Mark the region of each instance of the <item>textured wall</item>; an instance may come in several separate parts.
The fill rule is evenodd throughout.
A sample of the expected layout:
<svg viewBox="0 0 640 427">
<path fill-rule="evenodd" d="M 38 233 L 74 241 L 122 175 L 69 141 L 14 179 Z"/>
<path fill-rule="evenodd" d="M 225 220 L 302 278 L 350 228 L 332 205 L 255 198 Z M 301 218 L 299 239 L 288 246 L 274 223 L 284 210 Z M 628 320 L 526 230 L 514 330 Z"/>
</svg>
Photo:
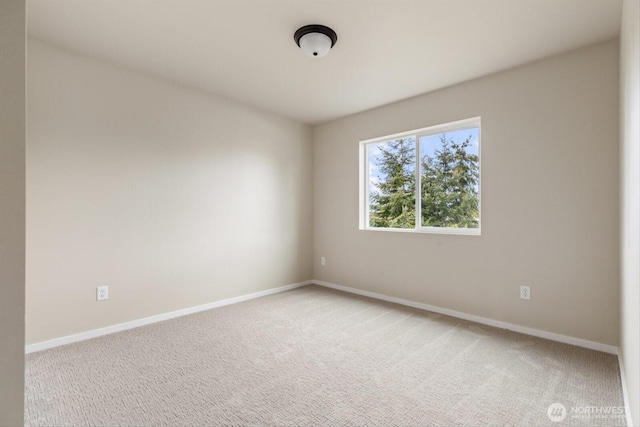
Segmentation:
<svg viewBox="0 0 640 427">
<path fill-rule="evenodd" d="M 129 71 L 30 39 L 28 45 L 27 249 L 27 343 L 32 343 L 311 279 L 311 128 L 295 121 Z M 95 302 L 95 290 L 98 285 L 109 285 L 109 301 Z"/>
<path fill-rule="evenodd" d="M 25 2 L 21 0 L 2 0 L 0 4 L 0 189 L 0 426 L 19 425 L 23 424 L 24 388 L 25 263 Z"/>
<path fill-rule="evenodd" d="M 314 127 L 314 279 L 421 302 L 538 329 L 617 346 L 619 342 L 619 288 L 618 105 L 619 57 L 616 39 Z M 482 117 L 482 236 L 459 236 L 358 230 L 358 144 L 362 140 L 477 116 Z M 519 299 L 519 285 L 531 285 L 531 301 Z M 326 256 L 327 266 L 320 266 L 320 256 Z"/>
</svg>

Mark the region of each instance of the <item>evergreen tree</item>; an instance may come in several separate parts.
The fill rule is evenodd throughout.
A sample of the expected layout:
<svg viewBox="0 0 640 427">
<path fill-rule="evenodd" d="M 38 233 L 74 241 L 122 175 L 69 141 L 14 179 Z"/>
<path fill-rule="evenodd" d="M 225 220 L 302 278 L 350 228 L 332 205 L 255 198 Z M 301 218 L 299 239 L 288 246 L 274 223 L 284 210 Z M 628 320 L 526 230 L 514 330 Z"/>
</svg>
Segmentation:
<svg viewBox="0 0 640 427">
<path fill-rule="evenodd" d="M 443 134 L 440 138 L 440 147 L 431 155 L 424 155 L 421 160 L 421 226 L 437 227 L 477 228 L 479 224 L 478 190 L 479 182 L 479 156 L 468 152 L 471 142 L 471 136 L 459 143 Z M 416 211 L 415 200 L 415 177 L 416 141 L 414 137 L 410 137 L 387 142 L 378 146 L 379 153 L 370 161 L 378 167 L 371 183 L 375 189 L 369 193 L 369 218 L 371 227 L 400 228 L 414 228 Z"/>
<path fill-rule="evenodd" d="M 370 227 L 407 228 L 415 228 L 415 165 L 416 159 L 415 138 L 403 138 L 379 145 L 380 153 L 376 159 L 380 180 L 376 186 L 378 191 L 370 192 Z"/>
<path fill-rule="evenodd" d="M 436 227 L 456 227 L 477 228 L 479 219 L 478 198 L 479 172 L 479 159 L 477 155 L 468 153 L 467 149 L 471 144 L 470 137 L 458 144 L 452 139 L 447 140 L 444 133 L 440 137 L 441 147 L 431 156 L 425 155 L 421 160 L 421 191 L 422 225 Z"/>
</svg>

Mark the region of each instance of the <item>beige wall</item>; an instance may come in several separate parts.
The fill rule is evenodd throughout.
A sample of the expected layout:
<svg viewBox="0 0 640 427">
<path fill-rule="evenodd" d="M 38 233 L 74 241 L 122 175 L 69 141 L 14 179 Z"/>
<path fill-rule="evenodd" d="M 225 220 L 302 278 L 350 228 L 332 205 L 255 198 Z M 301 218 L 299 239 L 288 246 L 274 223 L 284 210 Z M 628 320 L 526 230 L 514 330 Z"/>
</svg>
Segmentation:
<svg viewBox="0 0 640 427">
<path fill-rule="evenodd" d="M 113 66 L 30 39 L 28 46 L 27 242 L 26 343 L 32 343 L 311 279 L 311 128 L 288 119 Z M 98 285 L 109 285 L 109 301 L 96 303 L 95 292 Z"/>
<path fill-rule="evenodd" d="M 0 426 L 19 425 L 23 424 L 24 384 L 25 258 L 25 55 L 25 2 L 21 0 L 1 0 L 0 5 Z"/>
<path fill-rule="evenodd" d="M 620 123 L 621 127 L 621 251 L 621 351 L 632 415 L 636 426 L 640 421 L 640 309 L 640 150 L 640 2 L 636 0 L 624 0 L 621 39 Z"/>
<path fill-rule="evenodd" d="M 314 127 L 314 279 L 420 302 L 498 320 L 611 345 L 618 345 L 619 286 L 618 111 L 618 42 L 613 40 Z M 482 236 L 459 236 L 358 230 L 358 141 L 475 116 L 482 116 Z M 519 299 L 519 285 L 531 285 L 531 301 Z M 319 266 L 320 256 L 326 257 L 326 267 Z"/>
</svg>

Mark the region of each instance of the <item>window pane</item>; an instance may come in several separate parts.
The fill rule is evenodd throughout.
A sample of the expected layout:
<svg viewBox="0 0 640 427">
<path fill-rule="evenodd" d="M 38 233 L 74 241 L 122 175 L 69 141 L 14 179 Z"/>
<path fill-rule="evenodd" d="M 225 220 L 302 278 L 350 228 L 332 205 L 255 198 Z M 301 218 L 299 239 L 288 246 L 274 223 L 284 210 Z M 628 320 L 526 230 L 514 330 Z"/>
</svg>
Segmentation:
<svg viewBox="0 0 640 427">
<path fill-rule="evenodd" d="M 421 208 L 421 226 L 426 227 L 479 228 L 479 128 L 475 127 L 420 138 Z"/>
<path fill-rule="evenodd" d="M 369 227 L 401 228 L 415 228 L 415 183 L 416 143 L 415 136 L 367 145 L 368 173 Z"/>
</svg>

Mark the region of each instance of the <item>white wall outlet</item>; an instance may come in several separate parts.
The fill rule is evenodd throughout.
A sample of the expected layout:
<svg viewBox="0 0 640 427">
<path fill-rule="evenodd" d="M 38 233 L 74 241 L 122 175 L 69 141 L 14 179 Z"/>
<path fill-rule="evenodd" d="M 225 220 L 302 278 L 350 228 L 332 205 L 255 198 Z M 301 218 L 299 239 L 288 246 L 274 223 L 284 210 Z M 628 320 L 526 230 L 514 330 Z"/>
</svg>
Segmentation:
<svg viewBox="0 0 640 427">
<path fill-rule="evenodd" d="M 520 297 L 521 299 L 530 300 L 531 296 L 530 286 L 520 286 Z"/>
<path fill-rule="evenodd" d="M 96 295 L 96 299 L 97 301 L 106 300 L 108 299 L 108 286 L 101 286 L 97 287 Z"/>
<path fill-rule="evenodd" d="M 325 257 L 321 257 L 320 261 L 321 265 L 322 266 L 326 266 L 326 259 Z"/>
</svg>

